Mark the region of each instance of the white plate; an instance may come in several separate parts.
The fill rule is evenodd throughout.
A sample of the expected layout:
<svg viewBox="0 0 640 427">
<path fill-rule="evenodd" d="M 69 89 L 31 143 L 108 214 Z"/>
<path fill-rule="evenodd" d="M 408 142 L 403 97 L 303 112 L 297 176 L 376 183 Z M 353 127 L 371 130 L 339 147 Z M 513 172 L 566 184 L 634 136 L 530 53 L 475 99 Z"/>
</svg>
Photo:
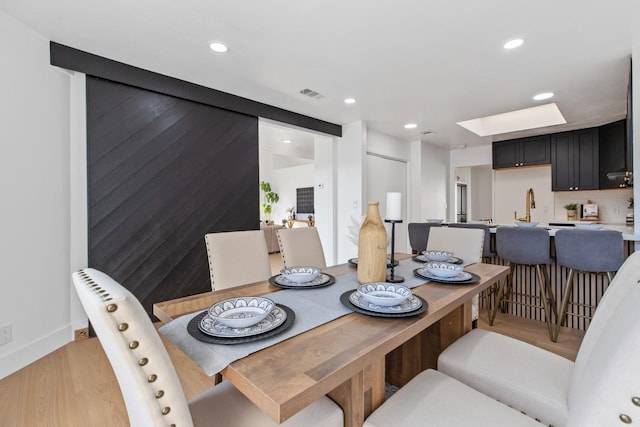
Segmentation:
<svg viewBox="0 0 640 427">
<path fill-rule="evenodd" d="M 577 224 L 574 226 L 578 229 L 591 230 L 599 230 L 603 228 L 605 226 L 602 224 L 597 224 L 592 223 L 588 224 Z"/>
<path fill-rule="evenodd" d="M 528 228 L 532 228 L 537 226 L 538 224 L 538 222 L 533 222 L 519 221 L 515 221 L 516 226 L 521 227 Z"/>
<path fill-rule="evenodd" d="M 262 297 L 236 297 L 217 302 L 210 307 L 208 311 L 209 316 L 220 323 L 232 328 L 245 328 L 258 323 L 264 319 L 275 306 L 275 303 L 270 299 Z"/>
<path fill-rule="evenodd" d="M 282 275 L 275 276 L 273 279 L 276 283 L 290 288 L 293 287 L 299 287 L 299 288 L 319 286 L 326 283 L 332 279 L 326 274 L 321 273 L 318 277 L 311 281 L 310 282 L 298 283 L 291 281 Z"/>
<path fill-rule="evenodd" d="M 448 281 L 452 282 L 465 281 L 471 279 L 472 275 L 469 273 L 464 271 L 458 275 L 453 277 L 443 277 L 432 274 L 424 268 L 421 268 L 419 271 L 420 275 L 427 278 L 440 281 Z"/>
<path fill-rule="evenodd" d="M 349 301 L 354 305 L 365 310 L 381 313 L 404 313 L 413 311 L 419 309 L 422 305 L 422 301 L 414 295 L 412 295 L 399 305 L 391 306 L 380 306 L 369 302 L 364 298 L 362 294 L 355 290 L 349 297 Z"/>
<path fill-rule="evenodd" d="M 274 329 L 283 324 L 287 318 L 287 313 L 281 308 L 276 306 L 263 320 L 256 324 L 245 328 L 231 328 L 224 325 L 215 320 L 208 315 L 205 315 L 200 322 L 199 329 L 204 333 L 216 337 L 232 338 L 241 337 L 246 337 L 264 333 Z"/>
<path fill-rule="evenodd" d="M 412 293 L 410 289 L 401 285 L 390 283 L 377 282 L 373 283 L 367 283 L 359 285 L 357 289 L 359 293 L 363 296 L 365 300 L 372 304 L 380 306 L 393 306 L 398 305 L 405 301 Z"/>
<path fill-rule="evenodd" d="M 281 275 L 291 282 L 300 283 L 307 283 L 311 282 L 319 276 L 321 272 L 321 268 L 306 266 L 297 266 L 295 267 L 285 268 L 280 271 Z"/>
</svg>

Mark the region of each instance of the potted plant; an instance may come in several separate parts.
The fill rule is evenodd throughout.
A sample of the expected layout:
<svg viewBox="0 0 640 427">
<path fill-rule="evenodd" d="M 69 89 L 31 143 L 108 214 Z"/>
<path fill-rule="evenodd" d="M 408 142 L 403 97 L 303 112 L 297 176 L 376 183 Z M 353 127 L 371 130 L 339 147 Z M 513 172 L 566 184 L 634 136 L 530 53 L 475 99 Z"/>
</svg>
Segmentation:
<svg viewBox="0 0 640 427">
<path fill-rule="evenodd" d="M 571 203 L 564 205 L 565 210 L 566 208 L 567 214 L 567 219 L 571 218 L 575 218 L 577 215 L 577 204 L 575 203 Z"/>
<path fill-rule="evenodd" d="M 311 215 L 308 215 L 308 225 L 310 226 L 314 226 L 314 224 L 313 215 L 309 214 Z"/>
<path fill-rule="evenodd" d="M 260 188 L 263 193 L 263 203 L 261 204 L 261 208 L 264 214 L 266 222 L 269 223 L 270 215 L 272 211 L 272 205 L 278 203 L 279 199 L 279 195 L 271 190 L 271 186 L 269 182 L 261 181 Z"/>
</svg>

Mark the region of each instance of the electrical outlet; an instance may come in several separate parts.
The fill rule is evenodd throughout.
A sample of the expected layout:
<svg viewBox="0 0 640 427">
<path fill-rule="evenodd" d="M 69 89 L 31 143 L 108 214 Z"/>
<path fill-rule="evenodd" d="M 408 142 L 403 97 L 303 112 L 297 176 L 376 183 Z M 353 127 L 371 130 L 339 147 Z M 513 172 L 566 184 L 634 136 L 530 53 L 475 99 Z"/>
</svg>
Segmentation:
<svg viewBox="0 0 640 427">
<path fill-rule="evenodd" d="M 0 346 L 1 346 L 8 343 L 12 341 L 12 325 L 10 324 L 4 326 L 0 328 Z"/>
</svg>

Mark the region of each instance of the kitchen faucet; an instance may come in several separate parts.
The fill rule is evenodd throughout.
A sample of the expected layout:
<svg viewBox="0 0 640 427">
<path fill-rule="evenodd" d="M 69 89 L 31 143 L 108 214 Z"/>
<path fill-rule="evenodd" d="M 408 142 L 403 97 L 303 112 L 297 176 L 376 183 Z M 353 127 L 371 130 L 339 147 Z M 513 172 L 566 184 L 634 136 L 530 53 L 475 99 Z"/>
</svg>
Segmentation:
<svg viewBox="0 0 640 427">
<path fill-rule="evenodd" d="M 514 211 L 514 218 L 519 221 L 530 222 L 531 222 L 531 216 L 530 209 L 535 209 L 535 202 L 534 193 L 532 188 L 529 188 L 526 194 L 526 213 L 524 218 L 518 218 L 517 215 L 517 211 Z"/>
</svg>

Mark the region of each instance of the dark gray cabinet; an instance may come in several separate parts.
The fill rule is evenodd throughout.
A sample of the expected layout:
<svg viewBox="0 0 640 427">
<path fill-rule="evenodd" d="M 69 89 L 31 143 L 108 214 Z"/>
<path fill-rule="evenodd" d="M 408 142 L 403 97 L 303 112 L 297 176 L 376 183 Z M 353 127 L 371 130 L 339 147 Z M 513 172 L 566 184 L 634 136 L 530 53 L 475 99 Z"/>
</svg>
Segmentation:
<svg viewBox="0 0 640 427">
<path fill-rule="evenodd" d="M 555 134 L 551 135 L 552 191 L 558 191 L 599 190 L 599 136 L 598 127 L 580 130 Z"/>
<path fill-rule="evenodd" d="M 547 164 L 551 163 L 550 148 L 550 135 L 541 135 L 532 137 L 496 142 L 493 143 L 493 169 L 520 167 Z"/>
<path fill-rule="evenodd" d="M 633 151 L 629 145 L 629 141 L 626 136 L 626 132 L 627 124 L 625 119 L 604 125 L 599 128 L 599 151 L 600 163 L 599 167 L 600 171 L 599 179 L 600 183 L 600 189 L 605 189 L 624 188 L 628 186 L 627 181 L 625 181 L 625 172 L 632 172 L 632 164 L 627 162 L 628 154 Z"/>
</svg>

